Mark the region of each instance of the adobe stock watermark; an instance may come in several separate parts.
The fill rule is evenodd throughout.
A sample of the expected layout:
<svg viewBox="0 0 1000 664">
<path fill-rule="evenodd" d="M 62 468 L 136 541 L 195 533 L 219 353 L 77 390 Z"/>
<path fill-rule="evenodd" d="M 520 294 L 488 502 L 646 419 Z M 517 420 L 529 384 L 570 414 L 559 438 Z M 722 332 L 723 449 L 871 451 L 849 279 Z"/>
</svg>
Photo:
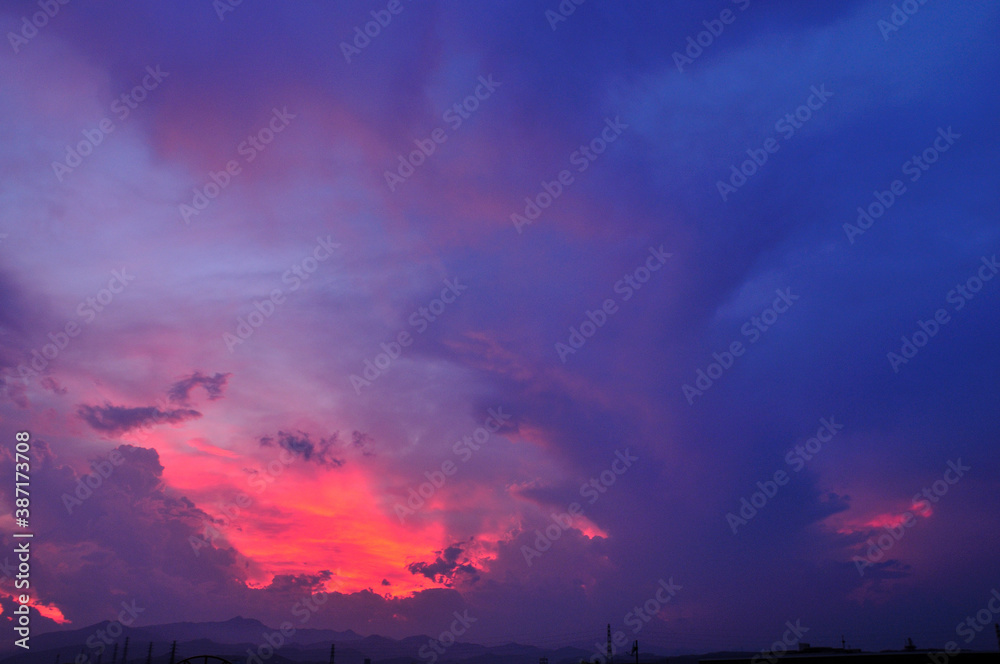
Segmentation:
<svg viewBox="0 0 1000 664">
<path fill-rule="evenodd" d="M 471 625 L 477 621 L 476 617 L 471 616 L 467 608 L 461 614 L 457 611 L 453 612 L 455 619 L 447 629 L 440 633 L 436 639 L 432 638 L 418 650 L 418 655 L 429 664 L 434 664 L 438 659 L 442 655 L 453 645 L 457 642 L 457 638 L 466 633 Z"/>
<path fill-rule="evenodd" d="M 65 177 L 82 164 L 85 158 L 92 154 L 116 128 L 114 121 L 109 117 L 103 117 L 94 128 L 81 131 L 84 138 L 75 145 L 66 145 L 66 156 L 60 161 L 53 161 L 52 166 L 56 179 L 61 183 Z M 161 70 L 160 65 L 147 66 L 140 84 L 121 94 L 110 103 L 110 111 L 115 114 L 120 122 L 124 122 L 135 109 L 147 98 L 149 93 L 157 89 L 162 82 L 170 74 Z"/>
<path fill-rule="evenodd" d="M 993 588 L 984 608 L 977 611 L 974 616 L 967 616 L 965 620 L 956 625 L 956 632 L 959 636 L 963 636 L 966 644 L 970 643 L 1000 615 L 1000 590 Z M 952 657 L 960 653 L 962 649 L 956 641 L 950 641 L 945 644 L 943 651 L 929 651 L 927 660 L 932 664 L 948 664 Z M 996 627 L 998 638 L 1000 638 L 1000 627 Z"/>
<path fill-rule="evenodd" d="M 777 494 L 781 487 L 789 483 L 791 476 L 786 470 L 780 468 L 773 473 L 772 479 L 756 482 L 757 490 L 748 497 L 741 498 L 738 513 L 728 512 L 725 518 L 734 535 L 738 533 L 738 527 L 747 525 Z M 830 442 L 837 433 L 843 429 L 843 424 L 836 423 L 834 415 L 827 418 L 821 418 L 819 427 L 815 435 L 807 439 L 804 444 L 797 445 L 785 455 L 785 461 L 794 473 L 798 472 L 823 449 L 824 444 Z"/>
<path fill-rule="evenodd" d="M 969 644 L 975 639 L 977 635 L 990 626 L 1000 615 L 1000 590 L 993 588 L 984 607 L 957 624 L 955 630 L 957 635 L 963 638 L 964 643 Z M 946 664 L 951 656 L 961 651 L 956 641 L 950 641 L 945 646 L 944 652 L 929 652 L 929 658 L 932 664 Z"/>
<path fill-rule="evenodd" d="M 901 365 L 905 365 L 916 356 L 921 348 L 925 347 L 941 328 L 952 320 L 951 315 L 946 308 L 938 308 L 928 320 L 917 320 L 917 329 L 910 335 L 901 336 L 902 344 L 898 353 L 890 351 L 886 357 L 894 373 L 899 373 Z M 981 256 L 981 264 L 975 273 L 962 284 L 957 285 L 946 295 L 946 303 L 951 304 L 954 312 L 960 311 L 983 289 L 984 284 L 992 280 L 1000 270 L 996 255 L 991 257 Z"/>
<path fill-rule="evenodd" d="M 881 561 L 892 547 L 905 536 L 906 530 L 917 523 L 914 511 L 908 510 L 900 514 L 897 525 L 884 527 L 884 532 L 877 537 L 868 538 L 865 543 L 867 547 L 864 557 L 854 555 L 852 559 L 860 576 L 864 576 L 866 568 Z M 972 467 L 963 464 L 961 458 L 956 461 L 947 461 L 948 466 L 940 479 L 933 482 L 929 487 L 925 487 L 912 497 L 912 507 L 918 512 L 927 512 L 932 504 L 936 504 Z"/>
<path fill-rule="evenodd" d="M 404 183 L 436 151 L 438 146 L 444 143 L 449 138 L 448 131 L 441 126 L 430 132 L 429 138 L 413 140 L 416 148 L 407 155 L 399 154 L 398 159 L 399 164 L 395 171 L 385 170 L 384 175 L 389 190 L 394 193 L 398 185 Z M 442 121 L 446 123 L 452 132 L 457 131 L 472 114 L 479 109 L 481 102 L 488 100 L 501 84 L 493 79 L 492 73 L 486 77 L 478 76 L 478 83 L 470 95 L 449 107 L 442 116 Z"/>
<path fill-rule="evenodd" d="M 811 629 L 801 625 L 801 619 L 797 619 L 794 624 L 790 620 L 786 621 L 785 625 L 788 629 L 783 633 L 782 637 L 771 644 L 770 649 L 763 649 L 751 659 L 751 664 L 758 664 L 763 661 L 773 664 L 799 644 L 802 636 Z"/>
<path fill-rule="evenodd" d="M 243 0 L 213 0 L 212 6 L 215 10 L 220 22 L 223 22 L 227 13 L 234 12 L 238 6 L 242 4 Z"/>
<path fill-rule="evenodd" d="M 360 374 L 350 374 L 349 380 L 356 395 L 360 395 L 362 387 L 370 387 L 372 383 L 389 370 L 392 363 L 401 356 L 405 348 L 411 346 L 415 337 L 404 329 L 394 336 L 394 341 L 380 343 L 383 352 L 378 353 L 371 359 L 363 360 L 363 368 Z M 415 329 L 417 334 L 422 334 L 428 329 L 429 325 L 438 319 L 450 305 L 454 303 L 468 287 L 460 283 L 459 278 L 443 280 L 445 287 L 441 292 L 439 297 L 432 300 L 425 306 L 418 307 L 408 318 L 408 323 Z"/>
<path fill-rule="evenodd" d="M 277 309 L 286 302 L 287 296 L 283 288 L 277 287 L 270 291 L 267 297 L 260 300 L 253 300 L 254 309 L 246 317 L 238 316 L 234 333 L 227 331 L 222 334 L 222 339 L 231 354 L 236 347 L 247 341 L 265 322 L 273 316 Z M 282 283 L 287 284 L 289 293 L 296 291 L 318 270 L 319 265 L 332 257 L 335 249 L 339 249 L 341 245 L 332 241 L 332 235 L 326 237 L 318 236 L 312 251 L 291 266 L 282 274 Z"/>
<path fill-rule="evenodd" d="M 776 153 L 781 147 L 779 139 L 772 136 L 765 140 L 761 148 L 748 148 L 745 153 L 750 157 L 737 168 L 736 164 L 731 165 L 731 172 L 728 183 L 722 180 L 716 182 L 717 189 L 724 202 L 728 202 L 728 197 L 747 183 L 748 179 L 757 173 L 769 160 L 769 155 Z M 813 117 L 813 113 L 821 109 L 833 94 L 827 90 L 824 83 L 818 86 L 813 85 L 810 89 L 811 94 L 807 97 L 804 103 L 795 109 L 794 113 L 788 113 L 774 124 L 774 130 L 787 141 Z"/>
<path fill-rule="evenodd" d="M 576 179 L 570 170 L 564 169 L 558 173 L 555 179 L 541 182 L 541 190 L 535 195 L 525 197 L 525 206 L 523 214 L 511 213 L 510 218 L 519 235 L 523 232 L 523 227 L 530 225 L 541 216 L 542 212 L 553 204 Z M 617 115 L 614 120 L 605 117 L 605 126 L 598 135 L 586 144 L 582 144 L 569 157 L 570 164 L 576 167 L 577 173 L 583 173 L 608 149 L 609 145 L 617 140 L 629 125 L 622 123 Z"/>
<path fill-rule="evenodd" d="M 854 224 L 844 223 L 842 227 L 851 245 L 857 236 L 862 235 L 874 225 L 875 221 L 882 217 L 908 189 L 902 180 L 897 179 L 890 183 L 888 190 L 876 190 L 873 195 L 875 200 L 865 207 L 857 207 L 858 217 Z M 910 182 L 915 182 L 939 160 L 941 154 L 949 150 L 962 135 L 953 132 L 951 125 L 946 129 L 937 128 L 938 135 L 929 147 L 904 162 L 901 167 L 903 174 L 909 176 Z"/>
<path fill-rule="evenodd" d="M 43 29 L 60 11 L 62 7 L 68 4 L 71 0 L 38 0 L 36 4 L 42 10 L 32 14 L 30 18 L 22 15 L 22 22 L 18 32 L 8 31 L 7 36 L 15 55 L 35 37 L 39 34 L 39 30 Z"/>
<path fill-rule="evenodd" d="M 370 45 L 372 40 L 379 36 L 384 28 L 388 27 L 394 17 L 402 13 L 405 8 L 401 0 L 390 0 L 384 9 L 370 11 L 373 20 L 367 22 L 362 26 L 355 26 L 352 43 L 342 41 L 339 45 L 347 63 L 351 63 L 353 57 L 360 55 L 362 51 Z"/>
<path fill-rule="evenodd" d="M 99 662 L 102 655 L 108 647 L 115 643 L 124 632 L 124 628 L 132 625 L 136 619 L 145 609 L 138 606 L 137 601 L 133 599 L 130 603 L 123 601 L 121 603 L 122 609 L 117 615 L 116 619 L 112 621 L 106 626 L 96 630 L 84 641 L 89 653 L 82 652 L 76 655 L 73 664 L 87 664 L 91 661 L 91 657 L 97 657 Z"/>
<path fill-rule="evenodd" d="M 747 349 L 739 340 L 732 342 L 722 353 L 714 352 L 712 356 L 715 361 L 708 364 L 705 369 L 697 368 L 694 386 L 686 383 L 681 388 L 689 406 L 693 405 L 696 397 L 703 396 L 734 364 L 736 359 L 744 355 Z M 747 338 L 750 345 L 755 344 L 777 321 L 780 315 L 786 313 L 800 296 L 791 294 L 790 288 L 776 290 L 777 296 L 772 305 L 742 325 L 740 329 L 742 335 Z"/>
<path fill-rule="evenodd" d="M 422 508 L 445 483 L 448 477 L 452 477 L 458 472 L 459 466 L 451 459 L 447 459 L 441 463 L 440 468 L 425 472 L 424 476 L 427 480 L 416 487 L 410 486 L 405 504 L 397 502 L 393 509 L 402 524 L 406 518 Z M 501 406 L 495 409 L 490 408 L 482 425 L 453 445 L 452 452 L 464 463 L 470 460 L 475 452 L 479 450 L 489 442 L 493 434 L 498 432 L 513 416 L 503 413 Z"/>
<path fill-rule="evenodd" d="M 683 54 L 677 51 L 672 54 L 675 65 L 679 72 L 683 73 L 684 67 L 690 65 L 703 54 L 706 49 L 712 46 L 716 39 L 722 35 L 726 26 L 735 23 L 738 14 L 727 8 L 721 11 L 717 19 L 706 20 L 702 22 L 706 30 L 699 32 L 695 35 L 689 35 L 686 40 L 687 44 Z M 741 12 L 746 10 L 751 4 L 751 0 L 731 0 Z"/>
<path fill-rule="evenodd" d="M 578 326 L 569 327 L 569 334 L 565 342 L 555 342 L 555 351 L 564 365 L 567 361 L 567 357 L 578 352 L 595 333 L 608 322 L 609 318 L 619 311 L 619 304 L 615 298 L 606 298 L 595 311 L 586 310 L 583 319 Z M 673 254 L 665 252 L 662 244 L 658 247 L 650 246 L 644 262 L 614 283 L 613 291 L 621 296 L 621 301 L 626 302 L 651 279 L 653 273 L 659 271 Z"/>
<path fill-rule="evenodd" d="M 922 6 L 926 4 L 928 0 L 903 0 L 901 3 L 892 5 L 892 11 L 886 19 L 881 19 L 877 22 L 877 26 L 886 42 L 889 40 L 890 36 L 893 32 L 898 32 L 902 26 L 906 24 L 910 18 L 917 13 Z"/>
<path fill-rule="evenodd" d="M 627 627 L 631 627 L 632 636 L 636 635 L 675 598 L 678 590 L 682 589 L 681 585 L 675 583 L 671 575 L 668 580 L 659 579 L 656 589 L 651 597 L 641 604 L 634 607 L 623 616 L 623 622 Z M 613 659 L 628 643 L 629 637 L 625 632 L 619 629 L 612 634 L 611 655 Z M 594 647 L 594 654 L 590 659 L 591 664 L 607 664 L 607 642 L 597 641 Z M 629 654 L 635 654 L 634 650 Z"/>
<path fill-rule="evenodd" d="M 17 371 L 24 385 L 28 385 L 29 378 L 37 378 L 69 345 L 71 340 L 79 336 L 85 326 L 91 323 L 110 305 L 117 295 L 123 292 L 136 277 L 127 272 L 127 268 L 111 270 L 111 277 L 106 288 L 102 288 L 93 296 L 89 296 L 80 302 L 76 308 L 77 315 L 82 319 L 82 323 L 72 319 L 67 321 L 61 330 L 47 334 L 50 343 L 44 344 L 41 349 L 33 348 L 30 353 L 31 358 L 30 362 L 18 364 Z"/>
<path fill-rule="evenodd" d="M 559 23 L 564 22 L 575 12 L 577 7 L 585 3 L 587 0 L 560 0 L 555 9 L 547 9 L 544 13 L 544 17 L 548 22 L 552 31 L 556 30 Z"/>
<path fill-rule="evenodd" d="M 125 459 L 118 449 L 112 449 L 107 458 L 91 464 L 92 472 L 78 478 L 73 494 L 63 493 L 61 497 L 68 514 L 72 514 L 74 508 L 79 507 L 97 491 L 111 475 L 117 467 L 124 463 Z"/>
<path fill-rule="evenodd" d="M 4 561 L 0 565 L 0 579 L 7 580 L 15 578 L 15 574 L 17 570 L 13 563 L 10 560 L 9 556 L 5 556 Z"/>
<path fill-rule="evenodd" d="M 185 224 L 189 225 L 192 218 L 197 216 L 207 208 L 231 183 L 236 176 L 242 173 L 243 166 L 237 159 L 230 159 L 217 171 L 209 171 L 209 178 L 204 184 L 193 189 L 193 195 L 189 204 L 181 203 L 178 208 L 181 217 Z M 237 145 L 237 154 L 243 157 L 244 165 L 253 162 L 274 140 L 277 134 L 281 133 L 297 115 L 289 113 L 286 106 L 281 109 L 273 108 L 271 117 L 266 125 Z"/>
<path fill-rule="evenodd" d="M 263 642 L 258 645 L 256 649 L 249 647 L 246 651 L 246 664 L 262 664 L 272 658 L 283 645 L 295 635 L 297 629 L 291 621 L 283 621 L 276 630 L 262 633 Z M 315 592 L 310 591 L 308 596 L 295 602 L 291 608 L 291 614 L 299 618 L 299 626 L 303 625 L 309 622 L 312 618 L 328 600 L 329 592 L 321 589 Z M 341 584 L 339 578 L 335 583 L 336 587 L 340 589 Z"/>
<path fill-rule="evenodd" d="M 583 515 L 585 511 L 580 503 L 574 502 L 567 507 L 567 511 L 562 513 L 554 512 L 550 514 L 552 523 L 547 525 L 544 530 L 536 529 L 534 547 L 523 544 L 520 548 L 527 565 L 532 566 L 534 558 L 541 557 L 541 554 L 550 549 L 554 542 L 558 540 L 564 532 L 573 526 L 574 519 Z M 610 467 L 581 485 L 579 495 L 588 499 L 588 503 L 592 505 L 615 484 L 619 477 L 625 473 L 639 457 L 631 455 L 627 447 L 624 452 L 616 449 L 616 457 Z"/>
</svg>

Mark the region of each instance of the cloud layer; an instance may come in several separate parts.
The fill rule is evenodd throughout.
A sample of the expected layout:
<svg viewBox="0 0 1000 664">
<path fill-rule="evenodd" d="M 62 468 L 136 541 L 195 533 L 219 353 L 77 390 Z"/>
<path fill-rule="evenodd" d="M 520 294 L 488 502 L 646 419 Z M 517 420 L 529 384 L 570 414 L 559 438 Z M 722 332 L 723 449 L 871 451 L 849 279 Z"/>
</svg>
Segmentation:
<svg viewBox="0 0 1000 664">
<path fill-rule="evenodd" d="M 186 1 L 64 6 L 45 26 L 0 53 L 5 82 L 1 111 L 0 367 L 4 373 L 0 437 L 30 430 L 34 440 L 32 520 L 38 532 L 36 593 L 51 628 L 107 620 L 123 599 L 147 606 L 144 621 L 224 620 L 241 613 L 277 625 L 311 592 L 333 593 L 309 625 L 393 636 L 442 632 L 461 608 L 479 619 L 464 638 L 487 643 L 593 644 L 607 622 L 629 633 L 625 617 L 670 578 L 681 587 L 636 639 L 693 649 L 763 648 L 800 617 L 814 643 L 897 648 L 909 634 L 928 647 L 955 639 L 954 624 L 981 609 L 997 583 L 997 424 L 998 230 L 997 9 L 982 3 L 925 3 L 903 21 L 882 1 L 837 2 L 584 3 L 559 20 L 559 3 L 409 3 L 379 27 L 379 7 L 356 1 L 275 7 L 246 2 L 219 16 L 212 2 Z M 19 34 L 36 4 L 23 1 L 0 11 L 2 33 Z"/>
</svg>

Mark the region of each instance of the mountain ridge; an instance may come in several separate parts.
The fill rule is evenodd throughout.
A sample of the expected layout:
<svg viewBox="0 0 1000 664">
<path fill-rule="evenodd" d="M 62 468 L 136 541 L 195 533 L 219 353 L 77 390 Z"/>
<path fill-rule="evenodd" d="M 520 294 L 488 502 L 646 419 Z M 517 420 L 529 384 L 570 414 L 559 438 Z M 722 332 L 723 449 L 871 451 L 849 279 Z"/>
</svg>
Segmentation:
<svg viewBox="0 0 1000 664">
<path fill-rule="evenodd" d="M 150 642 L 154 645 L 150 664 L 168 664 L 171 643 L 177 642 L 176 663 L 193 656 L 214 655 L 222 657 L 235 664 L 283 664 L 287 662 L 329 662 L 330 644 L 336 644 L 336 664 L 363 664 L 367 658 L 378 664 L 412 664 L 419 661 L 467 662 L 471 664 L 488 664 L 501 661 L 505 664 L 538 664 L 540 657 L 547 657 L 552 664 L 576 664 L 593 656 L 593 650 L 571 645 L 554 648 L 545 648 L 512 642 L 494 646 L 458 641 L 449 646 L 442 653 L 431 650 L 432 636 L 417 635 L 396 639 L 375 634 L 363 636 L 349 629 L 344 631 L 298 627 L 288 636 L 256 619 L 236 616 L 224 621 L 193 622 L 187 621 L 135 627 L 120 626 L 121 632 L 112 640 L 107 629 L 114 623 L 107 620 L 77 629 L 52 631 L 31 636 L 31 651 L 25 652 L 12 645 L 0 648 L 0 664 L 28 664 L 60 662 L 64 664 L 110 664 L 112 644 L 119 644 L 119 655 L 124 657 L 124 639 L 129 638 L 129 663 L 136 664 L 137 660 L 145 664 Z M 672 658 L 672 664 L 696 664 L 698 657 L 686 653 Z M 663 659 L 665 652 L 656 648 L 656 652 L 646 652 L 639 662 Z"/>
</svg>

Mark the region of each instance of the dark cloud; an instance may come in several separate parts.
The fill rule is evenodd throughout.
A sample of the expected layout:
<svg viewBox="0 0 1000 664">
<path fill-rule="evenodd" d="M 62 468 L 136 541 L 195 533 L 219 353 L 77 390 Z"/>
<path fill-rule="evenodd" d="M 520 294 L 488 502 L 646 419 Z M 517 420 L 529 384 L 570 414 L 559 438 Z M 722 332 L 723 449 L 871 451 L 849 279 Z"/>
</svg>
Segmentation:
<svg viewBox="0 0 1000 664">
<path fill-rule="evenodd" d="M 231 373 L 216 373 L 212 376 L 208 376 L 197 371 L 190 376 L 174 383 L 167 392 L 171 402 L 189 405 L 190 391 L 199 385 L 206 391 L 209 400 L 213 401 L 222 398 Z"/>
<path fill-rule="evenodd" d="M 44 388 L 60 396 L 67 394 L 68 390 L 60 384 L 58 380 L 51 376 L 43 376 L 40 381 L 40 385 Z"/>
<path fill-rule="evenodd" d="M 262 437 L 259 441 L 261 446 L 270 447 L 276 446 L 285 449 L 306 460 L 328 468 L 335 468 L 344 465 L 344 459 L 334 456 L 334 449 L 339 443 L 339 437 L 336 433 L 328 438 L 320 438 L 314 443 L 309 434 L 301 431 L 294 433 L 279 431 L 276 437 Z"/>
<path fill-rule="evenodd" d="M 326 570 L 322 570 L 314 574 L 301 574 L 297 575 L 285 574 L 279 574 L 274 577 L 269 585 L 269 589 L 279 592 L 286 593 L 288 592 L 304 594 L 310 594 L 323 589 L 324 585 L 334 577 L 333 572 Z"/>
<path fill-rule="evenodd" d="M 366 433 L 358 431 L 352 431 L 352 444 L 354 448 L 360 450 L 364 456 L 374 456 L 375 452 L 373 451 L 374 439 Z"/>
<path fill-rule="evenodd" d="M 860 571 L 859 578 L 863 576 L 866 580 L 863 585 L 869 586 L 873 585 L 878 586 L 880 582 L 896 580 L 912 576 L 913 572 L 912 566 L 897 559 L 890 559 L 875 561 L 865 557 L 866 551 L 859 550 L 857 558 L 852 563 L 841 563 L 845 567 L 856 573 Z M 883 554 L 880 550 L 876 549 L 876 554 Z"/>
<path fill-rule="evenodd" d="M 79 406 L 76 414 L 96 430 L 115 435 L 121 434 L 141 427 L 167 423 L 174 424 L 202 417 L 201 412 L 192 409 L 182 408 L 170 410 L 163 410 L 153 406 L 133 407 L 117 406 L 109 404 L 102 406 L 93 406 L 84 404 Z"/>
<path fill-rule="evenodd" d="M 422 575 L 436 582 L 450 585 L 458 575 L 468 575 L 473 582 L 478 579 L 479 570 L 472 564 L 458 562 L 463 550 L 461 544 L 455 544 L 439 552 L 435 561 L 431 563 L 423 562 L 412 563 L 406 567 L 411 573 Z"/>
</svg>

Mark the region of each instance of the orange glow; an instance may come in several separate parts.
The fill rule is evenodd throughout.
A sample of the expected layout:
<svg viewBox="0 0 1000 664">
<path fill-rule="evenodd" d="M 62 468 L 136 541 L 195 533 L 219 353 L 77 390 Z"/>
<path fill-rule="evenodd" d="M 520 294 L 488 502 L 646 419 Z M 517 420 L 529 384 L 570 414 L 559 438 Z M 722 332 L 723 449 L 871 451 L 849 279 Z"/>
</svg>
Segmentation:
<svg viewBox="0 0 1000 664">
<path fill-rule="evenodd" d="M 339 576 L 325 584 L 328 591 L 353 592 L 377 587 L 383 578 L 388 580 L 395 596 L 435 587 L 434 583 L 405 569 L 410 563 L 433 560 L 436 552 L 446 545 L 447 536 L 440 524 L 429 524 L 418 529 L 402 525 L 391 510 L 385 511 L 383 498 L 372 489 L 369 470 L 355 463 L 328 469 L 270 448 L 264 458 L 250 460 L 222 449 L 202 438 L 186 438 L 182 445 L 159 442 L 171 432 L 163 431 L 156 434 L 166 484 L 190 497 L 200 508 L 218 520 L 217 528 L 223 536 L 216 545 L 225 546 L 223 540 L 252 561 L 247 583 L 254 587 L 266 586 L 278 574 L 313 574 L 320 570 L 339 569 Z"/>
<path fill-rule="evenodd" d="M 40 615 L 51 620 L 61 625 L 72 623 L 67 619 L 66 619 L 59 608 L 54 605 L 47 605 L 36 601 L 28 603 L 38 611 Z"/>
<path fill-rule="evenodd" d="M 240 576 L 249 587 L 266 587 L 279 575 L 311 575 L 323 570 L 338 570 L 324 585 L 325 591 L 350 593 L 370 589 L 378 593 L 400 597 L 442 585 L 407 568 L 414 563 L 435 561 L 440 552 L 460 539 L 437 516 L 445 512 L 463 511 L 484 512 L 473 542 L 465 535 L 463 560 L 485 570 L 496 557 L 498 545 L 520 529 L 517 513 L 501 518 L 487 513 L 489 506 L 504 498 L 495 488 L 460 482 L 449 484 L 431 496 L 417 514 L 402 523 L 393 510 L 394 500 L 386 496 L 386 480 L 373 460 L 348 455 L 344 465 L 327 467 L 277 447 L 261 447 L 259 440 L 244 433 L 245 422 L 235 425 L 220 412 L 176 426 L 158 427 L 124 436 L 130 443 L 157 450 L 163 469 L 162 479 L 168 490 L 185 496 L 209 516 L 221 536 L 215 541 L 218 548 L 232 547 L 244 561 Z M 608 535 L 582 516 L 574 526 L 589 539 Z M 301 429 L 316 430 L 316 426 L 303 421 Z M 297 422 L 286 422 L 287 430 L 296 430 Z"/>
<path fill-rule="evenodd" d="M 46 604 L 41 602 L 36 599 L 31 599 L 27 604 L 36 610 L 41 616 L 49 619 L 61 625 L 67 624 L 71 624 L 70 620 L 66 619 L 61 610 L 55 604 Z M 4 591 L 0 591 L 0 595 L 6 596 L 15 603 L 19 605 L 18 595 Z M 0 607 L 0 614 L 4 613 L 2 607 Z M 13 616 L 8 616 L 8 620 L 13 620 Z"/>
<path fill-rule="evenodd" d="M 920 506 L 916 503 L 912 504 L 906 512 L 884 512 L 863 520 L 848 522 L 843 524 L 836 529 L 839 534 L 851 534 L 882 528 L 896 529 L 900 527 L 906 527 L 908 520 L 911 527 L 915 521 L 911 521 L 920 518 L 927 518 L 933 515 L 933 509 L 923 500 L 924 505 Z"/>
</svg>

